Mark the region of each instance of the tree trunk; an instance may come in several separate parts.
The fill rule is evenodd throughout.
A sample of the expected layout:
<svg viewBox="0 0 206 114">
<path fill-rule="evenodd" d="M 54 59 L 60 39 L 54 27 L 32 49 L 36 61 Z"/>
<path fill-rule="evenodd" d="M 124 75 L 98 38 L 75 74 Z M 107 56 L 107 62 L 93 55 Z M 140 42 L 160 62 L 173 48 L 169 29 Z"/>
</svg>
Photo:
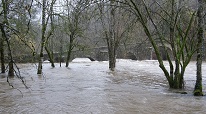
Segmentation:
<svg viewBox="0 0 206 114">
<path fill-rule="evenodd" d="M 197 15 L 198 17 L 198 28 L 197 41 L 198 39 L 197 46 L 197 62 L 196 66 L 197 64 L 196 79 L 196 84 L 194 90 L 194 96 L 203 96 L 202 87 L 202 64 L 203 48 L 203 38 L 204 34 L 203 36 L 204 31 L 203 33 L 204 26 L 203 17 L 204 13 L 203 6 L 203 0 L 198 0 L 199 4 Z"/>
<path fill-rule="evenodd" d="M 71 57 L 71 53 L 72 51 L 70 46 L 69 45 L 69 49 L 67 53 L 66 66 L 67 68 L 69 66 L 69 62 Z"/>
<path fill-rule="evenodd" d="M 116 56 L 115 49 L 116 51 L 115 46 L 115 29 L 114 31 L 115 27 L 115 10 L 114 1 L 111 1 L 111 8 L 110 17 L 111 15 L 110 20 L 110 27 L 109 34 L 110 32 L 108 44 L 109 59 L 109 66 L 110 70 L 114 71 L 116 63 Z"/>
<path fill-rule="evenodd" d="M 113 47 L 114 46 L 110 46 L 108 47 L 109 59 L 109 67 L 111 71 L 114 71 L 116 62 L 115 54 L 114 50 L 115 51 Z M 111 44 L 111 41 L 110 42 Z"/>
<path fill-rule="evenodd" d="M 4 52 L 4 42 L 3 38 L 0 38 L 0 53 L 1 67 L 1 73 L 5 73 L 6 69 L 5 70 L 5 65 Z"/>
<path fill-rule="evenodd" d="M 47 46 L 45 46 L 45 49 L 48 55 L 49 59 L 50 62 L 52 67 L 55 67 L 54 62 L 53 53 L 50 53 L 50 52 Z"/>
<path fill-rule="evenodd" d="M 14 73 L 13 60 L 12 53 L 9 40 L 6 35 L 6 33 L 3 26 L 5 25 L 1 25 L 0 28 L 1 26 L 2 38 L 6 39 L 6 40 L 8 51 L 9 63 L 8 67 L 9 65 L 9 70 L 8 75 L 11 79 L 12 78 L 14 77 Z"/>
<path fill-rule="evenodd" d="M 178 67 L 180 67 L 178 59 L 176 57 L 175 62 L 175 69 L 174 76 L 174 80 L 172 81 L 174 81 L 173 85 L 174 83 L 173 88 L 178 89 L 182 89 L 182 86 L 183 82 L 180 82 L 180 68 Z"/>
<path fill-rule="evenodd" d="M 13 60 L 11 48 L 9 38 L 8 38 L 5 30 L 3 29 L 5 29 L 5 25 L 9 26 L 8 18 L 7 14 L 8 16 L 8 10 L 9 4 L 7 0 L 6 1 L 2 0 L 3 7 L 4 17 L 4 24 L 1 25 L 0 28 L 1 26 L 2 38 L 6 40 L 8 51 L 9 63 L 8 67 L 9 65 L 9 69 L 8 76 L 11 78 L 15 77 L 14 76 L 14 70 L 13 63 L 14 61 Z"/>
<path fill-rule="evenodd" d="M 42 70 L 43 58 L 43 53 L 40 53 L 40 55 L 38 67 L 37 74 L 42 74 Z"/>
<path fill-rule="evenodd" d="M 10 43 L 8 38 L 6 37 L 5 36 L 8 50 L 9 63 L 8 67 L 9 65 L 9 69 L 8 76 L 11 78 L 15 77 L 14 76 L 14 71 L 13 62 L 14 62 L 11 49 Z M 4 31 L 4 33 L 5 33 L 5 32 Z"/>
<path fill-rule="evenodd" d="M 174 18 L 176 18 L 175 14 L 175 10 L 176 6 L 175 8 L 176 5 L 175 0 L 171 0 L 171 14 L 170 21 L 171 19 L 170 24 L 170 38 L 172 50 L 173 56 L 175 60 L 175 69 L 174 73 L 173 86 L 172 88 L 178 89 L 182 89 L 183 82 L 180 81 L 184 81 L 180 79 L 181 75 L 180 77 L 180 63 L 179 59 L 181 59 L 177 57 L 177 50 L 180 50 L 177 48 L 179 48 L 175 42 L 176 38 L 175 34 L 176 30 L 175 32 L 176 23 L 178 23 L 174 20 L 177 20 Z"/>
<path fill-rule="evenodd" d="M 9 65 L 9 70 L 8 75 L 10 78 L 14 78 L 14 71 L 13 62 L 14 61 L 10 60 Z"/>
<path fill-rule="evenodd" d="M 60 57 L 59 58 L 60 66 L 61 68 L 62 60 L 63 60 L 62 55 L 62 43 L 61 43 L 60 50 Z M 63 41 L 59 41 L 61 42 L 62 42 Z"/>
<path fill-rule="evenodd" d="M 66 66 L 67 68 L 69 65 L 69 63 L 71 56 L 72 51 L 74 46 L 73 47 L 74 35 L 72 33 L 70 36 L 69 48 L 67 53 Z"/>
<path fill-rule="evenodd" d="M 42 15 L 42 34 L 41 45 L 40 54 L 38 67 L 37 74 L 42 74 L 42 70 L 43 58 L 44 58 L 43 53 L 45 45 L 45 38 L 46 24 L 46 0 L 43 0 L 43 4 L 42 8 L 43 6 Z"/>
</svg>

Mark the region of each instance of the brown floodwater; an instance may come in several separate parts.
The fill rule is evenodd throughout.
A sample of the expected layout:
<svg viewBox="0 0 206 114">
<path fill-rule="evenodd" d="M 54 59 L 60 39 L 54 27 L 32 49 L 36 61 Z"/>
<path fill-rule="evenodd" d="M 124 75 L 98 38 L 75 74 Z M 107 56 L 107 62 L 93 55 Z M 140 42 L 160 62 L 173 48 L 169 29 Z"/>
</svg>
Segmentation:
<svg viewBox="0 0 206 114">
<path fill-rule="evenodd" d="M 6 80 L 5 74 L 0 74 L 0 114 L 202 114 L 206 112 L 206 100 L 205 96 L 201 97 L 194 97 L 192 93 L 195 83 L 196 66 L 195 62 L 191 62 L 188 67 L 185 74 L 185 90 L 172 90 L 167 88 L 169 88 L 162 72 L 158 65 L 157 61 L 143 61 L 121 60 L 117 60 L 117 67 L 114 72 L 108 71 L 108 62 L 90 62 L 85 59 L 77 59 L 72 62 L 68 68 L 60 67 L 57 63 L 55 68 L 51 68 L 49 63 L 43 63 L 43 75 L 36 75 L 37 68 L 35 64 L 18 64 L 21 74 L 24 78 L 29 89 L 26 89 L 19 79 L 10 79 L 10 82 L 15 88 L 10 87 Z M 203 90 L 206 94 L 206 63 L 203 63 Z M 179 91 L 184 91 L 189 94 L 180 94 Z"/>
</svg>

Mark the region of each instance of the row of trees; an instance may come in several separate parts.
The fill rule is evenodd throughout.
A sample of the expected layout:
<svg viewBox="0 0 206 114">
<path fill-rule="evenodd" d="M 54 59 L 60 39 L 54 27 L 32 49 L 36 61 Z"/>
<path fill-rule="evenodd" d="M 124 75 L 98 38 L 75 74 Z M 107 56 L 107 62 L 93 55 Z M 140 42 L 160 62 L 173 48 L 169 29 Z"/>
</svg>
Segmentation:
<svg viewBox="0 0 206 114">
<path fill-rule="evenodd" d="M 72 52 L 73 49 L 78 48 L 83 50 L 86 47 L 92 47 L 96 46 L 107 45 L 109 58 L 109 68 L 113 71 L 115 70 L 116 62 L 116 52 L 120 44 L 127 45 L 125 44 L 132 42 L 139 42 L 147 40 L 153 48 L 160 66 L 169 84 L 170 88 L 180 89 L 184 88 L 184 73 L 193 55 L 197 54 L 197 80 L 194 92 L 194 95 L 203 96 L 202 89 L 202 68 L 201 70 L 203 51 L 204 27 L 204 13 L 205 1 L 203 0 L 190 0 L 186 1 L 182 0 L 168 0 L 164 1 L 154 0 L 104 0 L 78 0 L 74 1 L 68 0 L 44 0 L 40 1 L 36 0 L 1 0 L 0 13 L 1 17 L 0 21 L 1 33 L 0 45 L 1 59 L 1 69 L 3 74 L 6 69 L 4 64 L 5 62 L 5 49 L 7 49 L 9 66 L 9 76 L 13 77 L 15 70 L 14 71 L 13 48 L 12 41 L 19 41 L 21 44 L 26 46 L 33 56 L 38 56 L 39 63 L 38 66 L 37 74 L 42 74 L 42 65 L 45 51 L 48 55 L 52 67 L 55 67 L 53 53 L 57 52 L 61 53 L 60 60 L 62 57 L 62 53 L 67 50 L 66 67 L 68 67 Z M 166 54 L 169 65 L 169 69 L 166 69 L 161 53 L 160 46 L 161 46 Z"/>
</svg>

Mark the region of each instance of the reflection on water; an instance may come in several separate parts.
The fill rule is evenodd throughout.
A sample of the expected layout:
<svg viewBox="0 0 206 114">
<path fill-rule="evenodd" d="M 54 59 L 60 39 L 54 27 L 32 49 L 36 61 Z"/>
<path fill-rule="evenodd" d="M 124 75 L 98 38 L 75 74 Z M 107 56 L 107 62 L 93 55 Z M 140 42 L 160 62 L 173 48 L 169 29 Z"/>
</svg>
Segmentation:
<svg viewBox="0 0 206 114">
<path fill-rule="evenodd" d="M 195 63 L 190 63 L 185 75 L 186 85 L 186 92 L 189 94 L 182 94 L 175 92 L 177 90 L 169 90 L 167 83 L 156 61 L 141 61 L 119 60 L 117 62 L 117 68 L 115 72 L 110 72 L 108 69 L 108 62 L 75 62 L 71 63 L 69 68 L 61 67 L 51 68 L 49 63 L 45 63 L 43 67 L 43 76 L 36 74 L 36 66 L 31 64 L 20 64 L 22 76 L 26 78 L 26 84 L 31 88 L 26 89 L 17 78 L 9 81 L 18 89 L 11 88 L 6 81 L 6 78 L 4 74 L 0 75 L 0 114 L 19 113 L 17 114 L 26 113 L 34 114 L 41 113 L 62 113 L 77 114 L 81 113 L 88 114 L 149 114 L 151 113 L 156 114 L 163 113 L 161 114 L 170 113 L 172 114 L 177 113 L 205 113 L 206 101 L 206 97 L 193 97 L 192 92 L 195 82 Z M 204 69 L 203 75 L 203 87 L 206 87 L 205 73 Z M 204 62 L 203 69 L 206 68 L 206 64 Z M 203 91 L 206 93 L 205 88 Z"/>
</svg>

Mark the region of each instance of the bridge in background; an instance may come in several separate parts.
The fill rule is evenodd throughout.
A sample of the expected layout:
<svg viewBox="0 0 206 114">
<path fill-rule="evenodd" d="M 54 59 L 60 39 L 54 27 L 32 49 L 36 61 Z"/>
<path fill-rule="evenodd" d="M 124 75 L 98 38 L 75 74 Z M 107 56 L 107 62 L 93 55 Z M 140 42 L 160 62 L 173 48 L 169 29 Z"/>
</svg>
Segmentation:
<svg viewBox="0 0 206 114">
<path fill-rule="evenodd" d="M 149 43 L 147 44 L 139 43 L 141 44 L 131 44 L 126 46 L 122 45 L 120 45 L 116 52 L 116 58 L 126 59 L 139 60 L 153 60 L 157 59 L 154 50 Z M 93 59 L 99 61 L 107 61 L 108 59 L 108 51 L 107 46 L 103 46 L 101 47 L 87 48 L 83 50 L 73 50 L 71 56 L 71 60 L 73 60 L 75 58 L 88 58 Z M 34 57 L 30 55 L 22 55 L 18 57 L 14 57 L 14 60 L 17 62 L 38 62 L 38 58 L 39 56 L 37 55 Z M 61 60 L 62 62 L 66 60 L 67 54 L 67 52 L 63 52 L 62 54 L 62 58 L 60 57 L 60 53 L 54 53 L 54 56 L 55 62 L 59 62 Z M 160 44 L 159 46 L 161 53 L 162 58 L 165 60 L 167 59 L 165 54 L 164 50 Z M 49 60 L 49 59 L 47 54 L 44 54 L 44 60 Z M 166 46 L 168 50 L 171 50 L 170 45 Z M 194 55 L 193 60 L 196 60 L 196 56 L 195 57 Z M 206 60 L 206 58 L 204 55 L 203 60 Z M 204 47 L 204 52 L 206 52 L 205 48 Z M 168 53 L 172 53 L 171 51 Z"/>
</svg>

